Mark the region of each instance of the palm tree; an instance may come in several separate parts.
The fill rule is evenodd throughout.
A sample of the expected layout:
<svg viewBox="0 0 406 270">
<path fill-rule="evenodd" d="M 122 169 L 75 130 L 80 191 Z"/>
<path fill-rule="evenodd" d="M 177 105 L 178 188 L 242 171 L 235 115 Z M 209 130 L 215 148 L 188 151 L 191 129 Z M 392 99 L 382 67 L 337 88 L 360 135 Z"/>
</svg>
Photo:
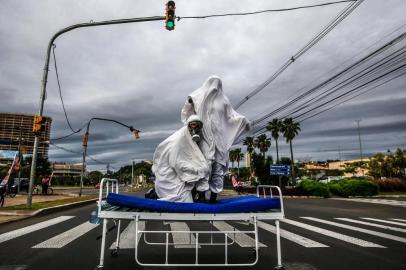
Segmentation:
<svg viewBox="0 0 406 270">
<path fill-rule="evenodd" d="M 279 153 L 278 142 L 279 134 L 281 131 L 282 125 L 283 125 L 282 121 L 277 118 L 273 118 L 271 122 L 268 122 L 268 124 L 266 127 L 266 129 L 270 131 L 271 133 L 272 138 L 275 140 L 276 144 L 276 156 L 277 154 L 276 164 L 279 164 Z M 279 187 L 282 187 L 281 181 L 281 177 L 279 174 L 278 179 Z"/>
<path fill-rule="evenodd" d="M 251 169 L 252 154 L 254 151 L 255 147 L 254 138 L 249 136 L 245 138 L 243 142 L 244 143 L 242 144 L 247 146 L 247 151 L 249 155 L 250 161 L 250 167 Z"/>
<path fill-rule="evenodd" d="M 298 122 L 294 122 L 292 118 L 285 118 L 283 122 L 281 130 L 286 140 L 290 145 L 291 161 L 292 181 L 292 182 L 295 186 L 296 182 L 295 178 L 294 161 L 293 156 L 292 141 L 298 134 L 301 129 L 300 130 L 300 125 Z"/>
<path fill-rule="evenodd" d="M 239 177 L 239 165 L 240 161 L 244 158 L 244 154 L 242 153 L 241 148 L 238 148 L 234 150 L 234 158 L 237 163 L 238 171 L 237 175 L 238 174 Z"/>
<path fill-rule="evenodd" d="M 261 134 L 263 135 L 259 135 L 254 141 L 255 145 L 255 147 L 257 147 L 262 154 L 264 159 L 264 162 L 266 162 L 265 157 L 265 153 L 267 152 L 271 145 L 271 142 L 269 138 L 267 138 L 266 134 Z"/>
<path fill-rule="evenodd" d="M 232 168 L 234 168 L 234 162 L 236 161 L 235 156 L 235 150 L 230 150 L 229 153 L 229 159 L 232 163 Z"/>
<path fill-rule="evenodd" d="M 278 143 L 279 133 L 281 132 L 282 124 L 283 124 L 282 121 L 276 118 L 274 118 L 270 123 L 269 121 L 267 127 L 265 128 L 269 131 L 271 131 L 271 135 L 274 140 L 275 140 L 276 144 L 277 163 L 279 163 L 279 158 Z"/>
</svg>

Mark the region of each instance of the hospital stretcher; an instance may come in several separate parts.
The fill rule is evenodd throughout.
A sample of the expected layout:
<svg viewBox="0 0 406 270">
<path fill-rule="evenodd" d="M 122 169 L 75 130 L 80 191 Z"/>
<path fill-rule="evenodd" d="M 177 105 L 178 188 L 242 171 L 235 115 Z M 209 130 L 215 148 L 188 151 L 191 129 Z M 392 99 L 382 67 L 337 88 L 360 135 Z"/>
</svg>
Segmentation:
<svg viewBox="0 0 406 270">
<path fill-rule="evenodd" d="M 120 248 L 120 237 L 121 221 L 126 220 L 134 221 L 135 231 L 134 239 L 135 255 L 135 261 L 142 266 L 180 267 L 205 266 L 253 266 L 259 261 L 258 221 L 274 221 L 276 229 L 276 247 L 277 263 L 274 269 L 283 269 L 282 265 L 279 221 L 284 218 L 284 208 L 281 190 L 277 186 L 261 185 L 257 186 L 257 196 L 251 196 L 220 200 L 218 204 L 214 205 L 193 203 L 177 203 L 133 197 L 119 194 L 118 180 L 103 178 L 100 185 L 97 216 L 102 222 L 101 250 L 99 264 L 95 269 L 103 269 L 104 263 L 107 227 L 108 221 L 114 221 L 117 225 L 117 233 L 115 245 L 112 255 L 117 255 Z M 189 230 L 185 231 L 179 230 L 174 231 L 168 230 L 148 230 L 140 226 L 141 221 L 161 221 L 165 222 L 194 221 L 204 222 L 212 224 L 217 221 L 248 222 L 253 225 L 253 230 L 230 230 L 226 231 L 216 230 Z M 195 249 L 194 263 L 169 263 L 169 247 L 174 245 L 168 237 L 172 234 L 188 234 L 191 240 L 190 244 Z M 237 234 L 244 234 L 253 235 L 255 256 L 253 260 L 241 263 L 234 263 L 229 261 L 229 246 L 233 244 Z M 165 259 L 161 262 L 148 263 L 142 261 L 139 255 L 139 235 L 143 235 L 145 245 L 161 245 L 165 247 Z M 224 263 L 203 263 L 199 261 L 199 246 L 224 246 Z M 158 235 L 164 236 L 165 241 L 157 242 L 148 241 L 146 235 Z M 219 235 L 223 235 L 221 243 L 217 240 Z M 203 238 L 211 240 L 202 242 Z M 180 208 L 180 212 L 175 211 Z"/>
</svg>

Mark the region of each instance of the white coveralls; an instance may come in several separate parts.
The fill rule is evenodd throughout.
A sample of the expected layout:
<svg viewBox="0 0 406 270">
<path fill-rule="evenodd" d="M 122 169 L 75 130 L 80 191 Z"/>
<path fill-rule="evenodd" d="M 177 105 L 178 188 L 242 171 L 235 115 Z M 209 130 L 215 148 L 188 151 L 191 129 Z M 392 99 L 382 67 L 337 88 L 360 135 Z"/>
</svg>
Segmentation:
<svg viewBox="0 0 406 270">
<path fill-rule="evenodd" d="M 209 190 L 219 194 L 223 189 L 223 179 L 228 167 L 229 158 L 228 153 L 235 139 L 250 128 L 249 121 L 233 109 L 228 99 L 223 93 L 221 80 L 216 76 L 210 76 L 202 86 L 190 94 L 182 108 L 181 117 L 182 122 L 186 124 L 189 117 L 194 114 L 198 115 L 203 124 L 202 139 L 198 145 L 193 141 L 187 127 L 183 127 L 160 144 L 158 146 L 154 154 L 152 170 L 155 174 L 155 189 L 159 198 L 163 200 L 182 202 L 193 202 L 191 191 L 195 185 L 198 191 L 204 191 Z"/>
</svg>

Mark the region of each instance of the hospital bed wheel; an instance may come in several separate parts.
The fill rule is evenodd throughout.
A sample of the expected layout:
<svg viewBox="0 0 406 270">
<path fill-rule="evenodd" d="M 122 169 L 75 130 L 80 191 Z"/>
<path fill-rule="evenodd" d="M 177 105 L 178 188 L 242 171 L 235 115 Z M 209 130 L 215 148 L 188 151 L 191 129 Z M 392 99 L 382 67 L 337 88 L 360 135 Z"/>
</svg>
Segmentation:
<svg viewBox="0 0 406 270">
<path fill-rule="evenodd" d="M 97 265 L 99 266 L 96 266 L 95 270 L 103 270 L 104 268 L 104 266 Z"/>
<path fill-rule="evenodd" d="M 118 256 L 118 254 L 119 248 L 115 248 L 117 249 L 110 250 L 112 251 L 110 252 L 112 257 L 114 257 Z"/>
</svg>

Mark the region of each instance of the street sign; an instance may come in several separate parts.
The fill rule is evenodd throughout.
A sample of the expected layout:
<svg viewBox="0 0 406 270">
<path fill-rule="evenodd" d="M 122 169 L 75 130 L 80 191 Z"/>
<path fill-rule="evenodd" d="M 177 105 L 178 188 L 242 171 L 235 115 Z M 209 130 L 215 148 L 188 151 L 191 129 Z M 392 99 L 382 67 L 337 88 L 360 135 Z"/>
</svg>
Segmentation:
<svg viewBox="0 0 406 270">
<path fill-rule="evenodd" d="M 289 165 L 271 165 L 271 175 L 276 175 L 287 176 L 291 174 L 291 166 Z"/>
</svg>

